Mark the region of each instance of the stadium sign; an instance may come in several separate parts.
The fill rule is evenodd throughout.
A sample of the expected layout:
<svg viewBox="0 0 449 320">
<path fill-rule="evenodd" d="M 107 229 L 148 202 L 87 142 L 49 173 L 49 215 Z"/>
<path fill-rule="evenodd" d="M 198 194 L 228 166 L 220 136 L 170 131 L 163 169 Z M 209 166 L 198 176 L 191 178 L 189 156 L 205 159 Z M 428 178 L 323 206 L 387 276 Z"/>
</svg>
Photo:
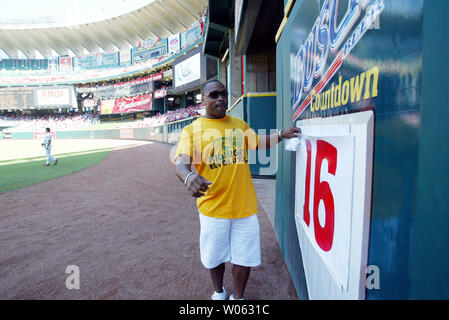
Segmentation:
<svg viewBox="0 0 449 320">
<path fill-rule="evenodd" d="M 154 98 L 162 98 L 166 96 L 166 90 L 161 90 L 163 89 L 159 90 L 158 90 L 154 92 Z"/>
<path fill-rule="evenodd" d="M 174 72 L 175 88 L 179 87 L 197 80 L 200 80 L 201 64 L 201 57 L 199 52 L 194 55 L 179 63 L 174 65 Z"/>
<path fill-rule="evenodd" d="M 347 57 L 352 50 L 374 24 L 381 14 L 384 8 L 384 4 L 383 0 L 348 0 L 348 8 L 340 23 L 337 26 L 337 21 L 340 4 L 340 0 L 325 0 L 319 15 L 314 24 L 310 33 L 304 43 L 300 45 L 299 49 L 296 53 L 292 66 L 292 87 L 293 93 L 292 98 L 293 120 L 296 120 L 305 110 L 310 105 L 313 98 L 320 93 L 341 67 L 342 63 Z M 336 57 L 325 70 L 328 58 L 331 52 Z M 319 79 L 318 83 L 315 84 L 315 79 Z"/>
<path fill-rule="evenodd" d="M 27 109 L 31 108 L 35 106 L 34 99 L 33 88 L 25 87 L 11 87 L 7 88 L 0 88 L 0 110 L 6 110 Z"/>
<path fill-rule="evenodd" d="M 176 34 L 168 37 L 168 42 L 169 54 L 173 54 L 176 53 L 180 51 L 180 37 L 179 33 Z"/>
<path fill-rule="evenodd" d="M 103 114 L 129 113 L 144 111 L 152 110 L 152 94 L 146 94 L 127 98 L 109 99 L 100 101 L 100 113 Z"/>
<path fill-rule="evenodd" d="M 50 87 L 39 87 L 34 89 L 34 94 L 36 106 L 42 108 L 53 108 L 68 107 L 77 108 L 77 102 L 74 88 L 71 86 L 54 86 Z"/>
<path fill-rule="evenodd" d="M 296 155 L 295 208 L 295 220 L 309 295 L 310 299 L 363 299 L 365 294 L 365 284 L 368 252 L 372 181 L 374 118 L 374 111 L 365 111 L 341 116 L 301 120 L 296 123 L 302 130 L 301 143 Z"/>
<path fill-rule="evenodd" d="M 168 51 L 168 42 L 167 38 L 159 38 L 156 40 L 148 40 L 144 43 L 140 43 L 137 48 L 132 48 L 131 50 L 132 62 L 142 62 L 154 58 L 165 55 Z"/>
<path fill-rule="evenodd" d="M 141 96 L 126 98 L 120 98 L 115 100 L 114 113 L 125 113 L 142 111 L 151 110 L 152 108 L 152 99 L 151 94 L 146 94 Z"/>
</svg>

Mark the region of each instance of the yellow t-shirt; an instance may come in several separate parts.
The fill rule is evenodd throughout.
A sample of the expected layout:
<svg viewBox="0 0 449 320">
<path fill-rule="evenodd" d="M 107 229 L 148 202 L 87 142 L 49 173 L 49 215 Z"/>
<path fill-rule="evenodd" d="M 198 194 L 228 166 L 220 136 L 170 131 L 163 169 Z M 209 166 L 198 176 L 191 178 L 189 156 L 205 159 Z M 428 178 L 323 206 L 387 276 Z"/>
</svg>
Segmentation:
<svg viewBox="0 0 449 320">
<path fill-rule="evenodd" d="M 198 208 L 201 213 L 207 216 L 218 218 L 236 219 L 250 216 L 258 212 L 256 195 L 249 169 L 247 151 L 256 149 L 258 142 L 258 135 L 243 120 L 227 115 L 221 119 L 210 119 L 201 117 L 183 129 L 176 151 L 176 158 L 181 154 L 189 155 L 193 160 L 194 167 L 199 174 L 212 183 L 204 196 L 197 199 Z"/>
</svg>

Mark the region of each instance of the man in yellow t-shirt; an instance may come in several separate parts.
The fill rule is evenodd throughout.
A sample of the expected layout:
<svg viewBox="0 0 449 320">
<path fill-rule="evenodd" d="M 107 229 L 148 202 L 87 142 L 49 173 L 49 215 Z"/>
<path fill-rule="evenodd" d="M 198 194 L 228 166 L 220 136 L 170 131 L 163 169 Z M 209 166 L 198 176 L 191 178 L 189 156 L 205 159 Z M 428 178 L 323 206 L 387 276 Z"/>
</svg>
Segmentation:
<svg viewBox="0 0 449 320">
<path fill-rule="evenodd" d="M 223 84 L 215 79 L 202 85 L 202 100 L 205 105 L 206 114 L 183 129 L 176 151 L 176 173 L 193 197 L 197 198 L 201 229 L 200 234 L 200 250 L 202 263 L 210 271 L 215 291 L 211 298 L 215 300 L 226 300 L 226 291 L 223 286 L 223 278 L 226 262 L 230 261 L 233 265 L 234 290 L 229 299 L 242 299 L 251 268 L 260 265 L 260 244 L 259 225 L 256 214 L 258 212 L 256 195 L 249 168 L 247 150 L 254 150 L 262 146 L 269 148 L 277 144 L 284 138 L 297 137 L 300 132 L 299 128 L 293 127 L 272 135 L 258 136 L 244 121 L 225 114 L 228 107 L 228 94 Z M 191 171 L 192 163 L 197 173 Z"/>
</svg>

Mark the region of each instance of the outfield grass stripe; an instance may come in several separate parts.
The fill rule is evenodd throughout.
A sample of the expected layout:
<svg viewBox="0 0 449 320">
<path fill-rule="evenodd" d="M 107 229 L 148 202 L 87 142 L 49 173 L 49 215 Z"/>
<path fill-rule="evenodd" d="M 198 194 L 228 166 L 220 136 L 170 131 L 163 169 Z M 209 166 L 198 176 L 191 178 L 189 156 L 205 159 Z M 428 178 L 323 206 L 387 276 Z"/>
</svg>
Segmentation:
<svg viewBox="0 0 449 320">
<path fill-rule="evenodd" d="M 79 171 L 96 164 L 104 160 L 111 150 L 106 151 L 90 152 L 83 154 L 65 156 L 61 161 L 58 161 L 58 165 L 52 165 L 48 167 L 42 167 L 43 163 L 41 160 L 29 161 L 18 163 L 8 164 L 0 166 L 0 194 L 5 192 L 19 189 L 31 185 L 57 178 Z"/>
<path fill-rule="evenodd" d="M 52 152 L 52 155 L 57 158 L 61 158 L 74 155 L 80 155 L 98 152 L 109 151 L 113 149 L 114 148 L 103 148 L 101 149 L 97 149 L 82 151 L 77 152 L 61 153 L 57 153 L 53 154 Z M 14 159 L 8 160 L 4 160 L 0 161 L 0 166 L 5 165 L 17 163 L 21 163 L 31 161 L 40 160 L 46 160 L 46 156 L 44 155 L 42 156 L 33 157 L 25 158 Z"/>
</svg>

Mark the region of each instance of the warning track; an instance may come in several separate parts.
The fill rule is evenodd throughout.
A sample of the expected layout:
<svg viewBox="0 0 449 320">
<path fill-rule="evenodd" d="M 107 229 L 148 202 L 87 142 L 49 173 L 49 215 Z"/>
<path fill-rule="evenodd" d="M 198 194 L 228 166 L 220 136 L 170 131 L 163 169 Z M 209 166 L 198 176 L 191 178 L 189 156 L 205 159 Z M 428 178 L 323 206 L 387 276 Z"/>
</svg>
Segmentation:
<svg viewBox="0 0 449 320">
<path fill-rule="evenodd" d="M 170 145 L 155 143 L 124 149 L 114 150 L 100 163 L 73 174 L 0 195 L 1 210 L 0 217 L 0 299 L 208 299 L 213 291 L 209 274 L 201 264 L 199 256 L 199 223 L 194 199 L 186 193 L 183 185 L 176 178 L 173 165 L 169 160 Z M 260 204 L 259 218 L 261 227 L 262 265 L 252 271 L 245 295 L 249 299 L 298 299 L 280 251 L 271 224 Z M 67 290 L 65 283 L 68 276 L 65 272 L 68 265 L 77 265 L 80 271 L 80 290 Z M 228 292 L 232 292 L 231 269 L 228 263 L 224 285 Z"/>
</svg>

